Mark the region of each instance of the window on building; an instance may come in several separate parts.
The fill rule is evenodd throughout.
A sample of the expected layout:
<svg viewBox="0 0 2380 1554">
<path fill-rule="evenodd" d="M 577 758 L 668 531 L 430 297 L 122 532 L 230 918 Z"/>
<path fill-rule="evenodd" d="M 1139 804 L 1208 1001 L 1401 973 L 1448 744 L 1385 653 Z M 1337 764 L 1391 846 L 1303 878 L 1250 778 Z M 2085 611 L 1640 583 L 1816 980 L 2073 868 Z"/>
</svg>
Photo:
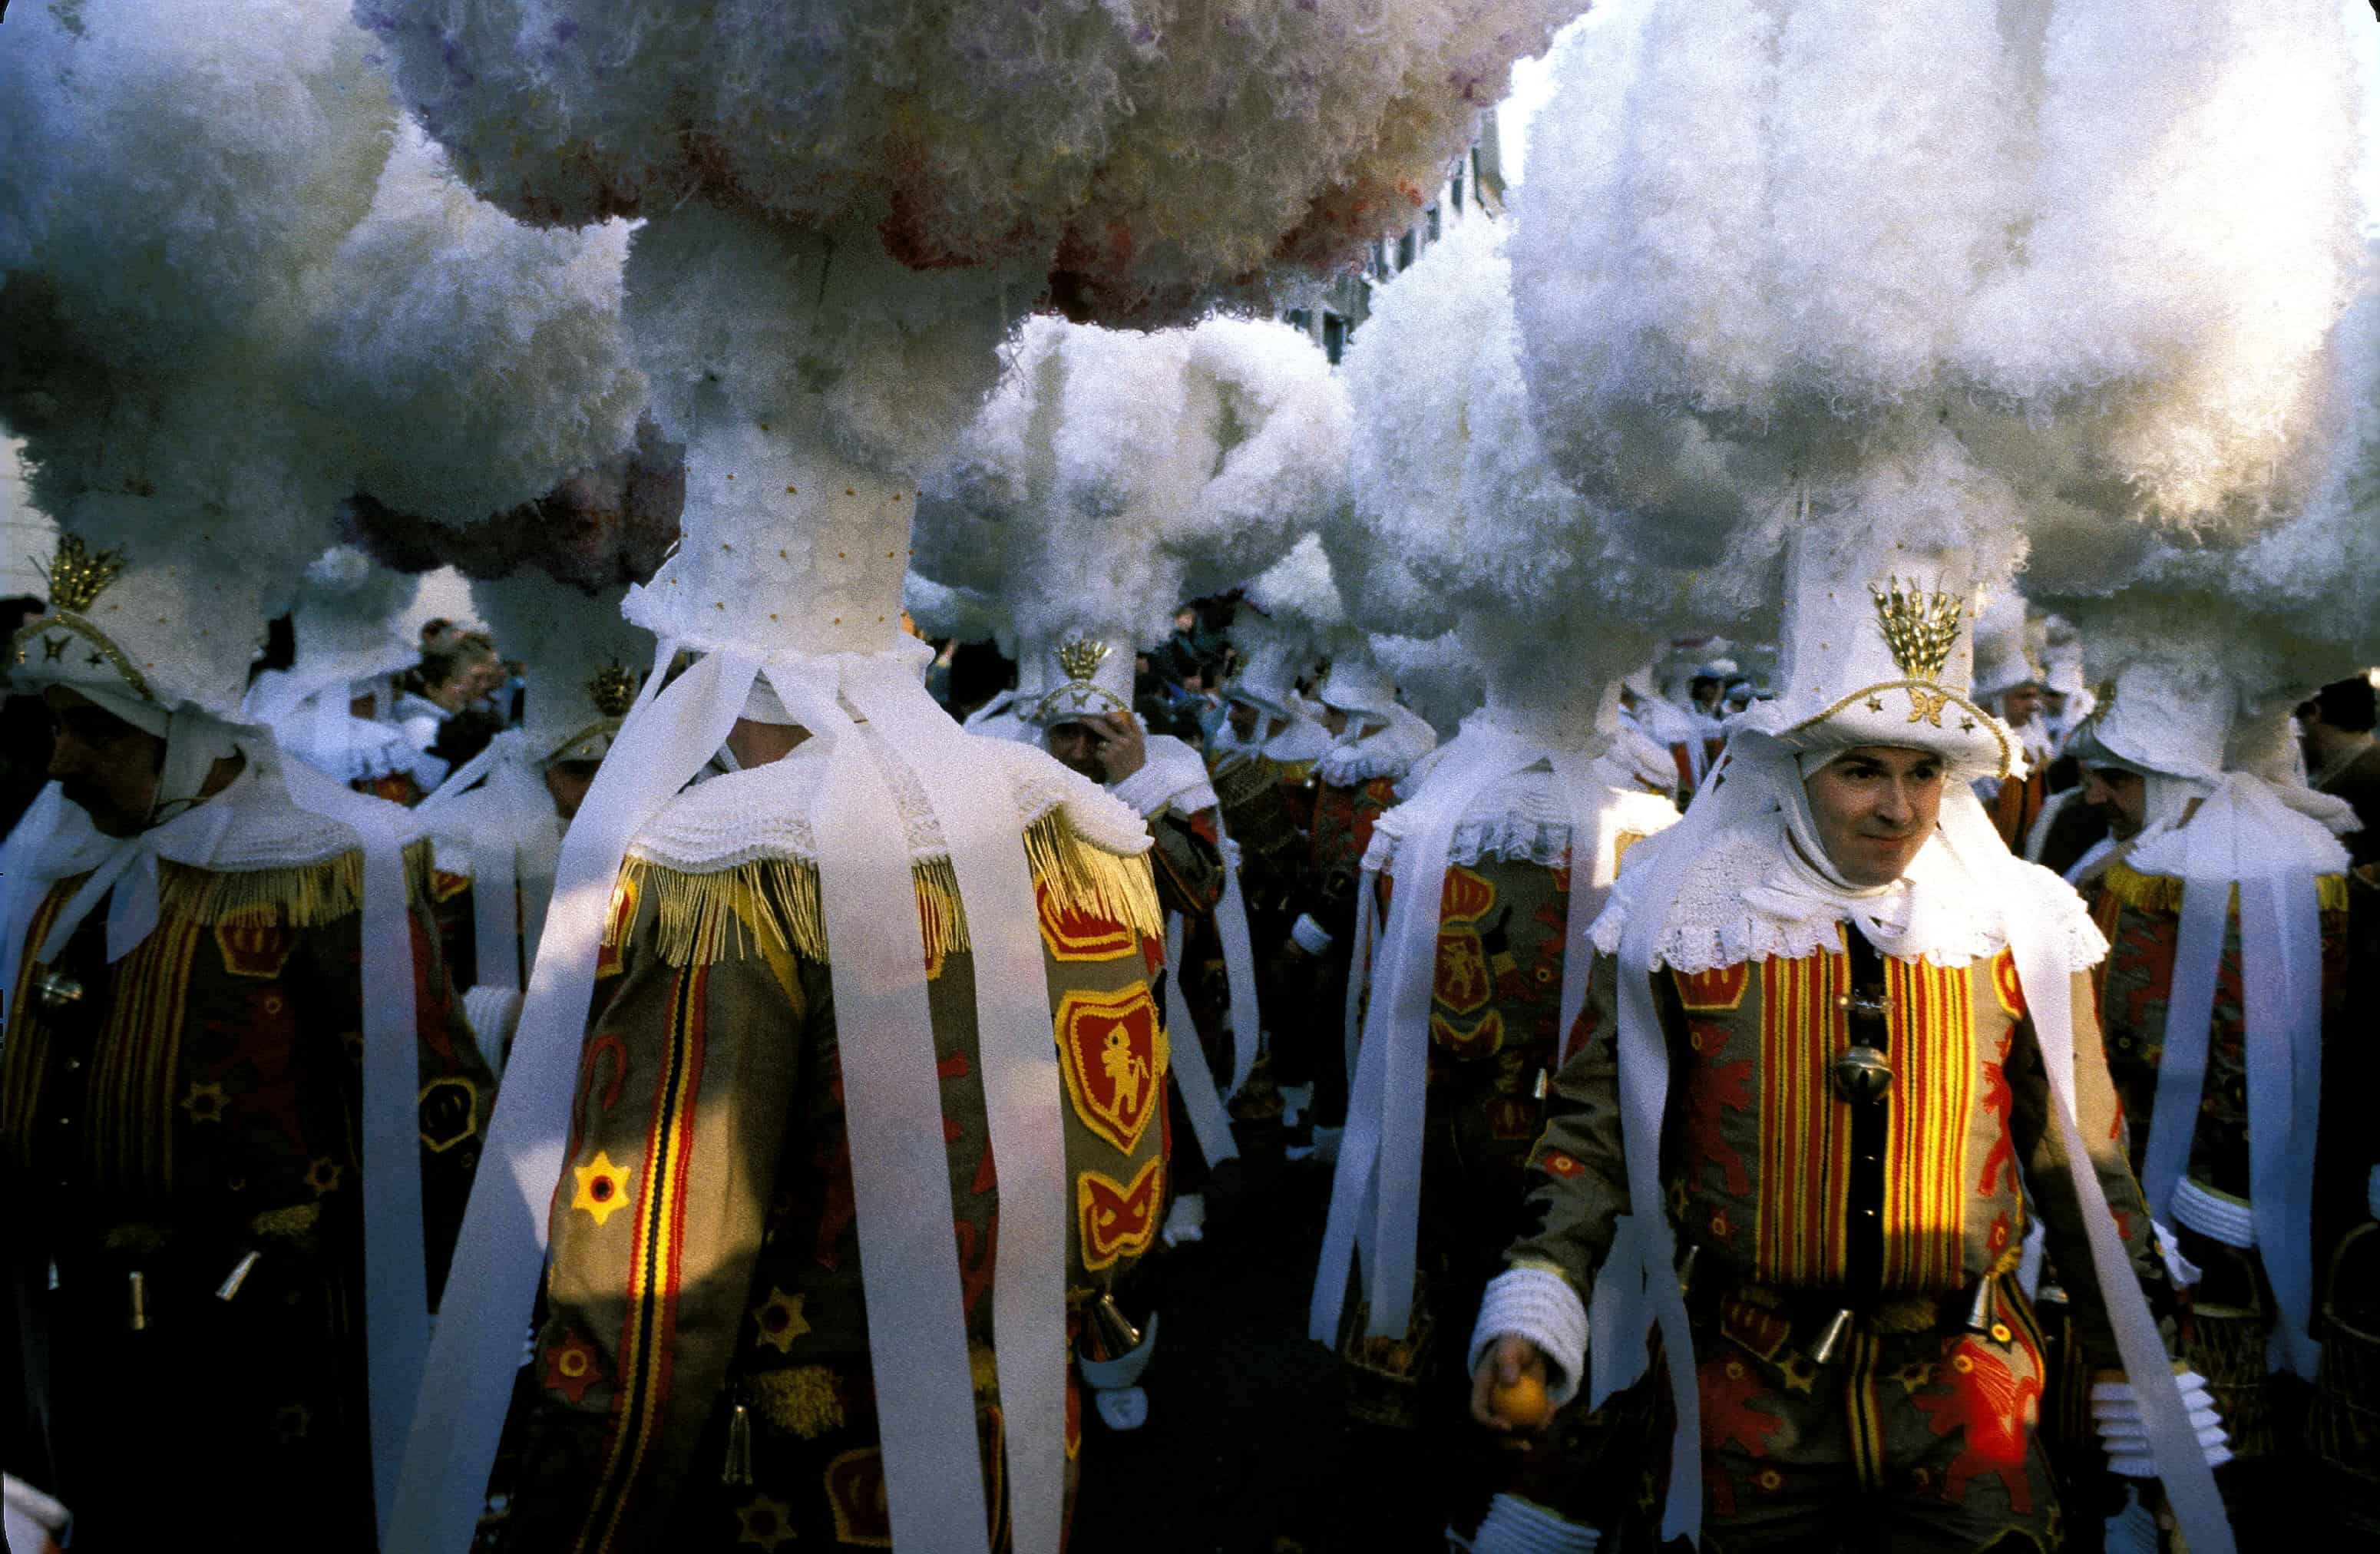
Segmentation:
<svg viewBox="0 0 2380 1554">
<path fill-rule="evenodd" d="M 1339 314 L 1325 310 L 1322 320 L 1322 342 L 1329 362 L 1334 366 L 1339 364 L 1347 342 L 1348 331 L 1346 321 Z"/>
<path fill-rule="evenodd" d="M 1433 243 L 1439 241 L 1442 235 L 1440 207 L 1435 203 L 1427 208 L 1426 215 L 1427 241 Z"/>
<path fill-rule="evenodd" d="M 1401 273 L 1411 266 L 1416 256 L 1416 237 L 1415 229 L 1409 228 L 1399 237 L 1397 249 L 1396 270 Z"/>
<path fill-rule="evenodd" d="M 1453 170 L 1451 180 L 1451 203 L 1456 213 L 1461 216 L 1464 211 L 1464 188 L 1466 166 L 1463 160 L 1458 160 Z"/>
<path fill-rule="evenodd" d="M 1372 272 L 1375 279 L 1384 281 L 1390 277 L 1390 271 L 1385 240 L 1377 237 L 1372 244 Z"/>
<path fill-rule="evenodd" d="M 1311 335 L 1313 331 L 1313 320 L 1310 310 L 1303 309 L 1289 310 L 1284 315 L 1284 322 L 1301 334 Z"/>
</svg>

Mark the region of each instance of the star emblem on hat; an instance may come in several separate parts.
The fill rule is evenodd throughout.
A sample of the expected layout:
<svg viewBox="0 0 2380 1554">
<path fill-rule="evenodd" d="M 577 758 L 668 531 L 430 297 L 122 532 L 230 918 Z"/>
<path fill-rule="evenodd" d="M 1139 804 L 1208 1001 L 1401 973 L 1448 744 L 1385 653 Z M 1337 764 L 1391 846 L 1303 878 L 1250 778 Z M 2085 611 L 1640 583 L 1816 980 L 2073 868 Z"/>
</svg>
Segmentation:
<svg viewBox="0 0 2380 1554">
<path fill-rule="evenodd" d="M 1885 710 L 1880 698 L 1872 696 L 1867 698 L 1866 707 L 1868 710 L 1874 713 L 1880 713 Z"/>
<path fill-rule="evenodd" d="M 46 635 L 42 640 L 44 662 L 61 662 L 63 653 L 70 639 L 64 636 L 50 637 Z"/>
</svg>

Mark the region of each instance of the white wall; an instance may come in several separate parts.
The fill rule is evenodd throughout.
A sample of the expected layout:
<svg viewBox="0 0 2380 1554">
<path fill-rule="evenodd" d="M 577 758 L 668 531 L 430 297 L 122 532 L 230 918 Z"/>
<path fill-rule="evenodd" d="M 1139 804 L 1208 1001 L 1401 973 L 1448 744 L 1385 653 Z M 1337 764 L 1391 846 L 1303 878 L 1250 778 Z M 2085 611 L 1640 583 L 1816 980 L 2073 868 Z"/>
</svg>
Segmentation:
<svg viewBox="0 0 2380 1554">
<path fill-rule="evenodd" d="M 35 564 L 46 568 L 56 548 L 56 528 L 49 517 L 30 506 L 24 486 L 18 455 L 19 443 L 12 439 L 0 440 L 0 597 L 26 594 L 46 596 L 46 587 Z"/>
</svg>

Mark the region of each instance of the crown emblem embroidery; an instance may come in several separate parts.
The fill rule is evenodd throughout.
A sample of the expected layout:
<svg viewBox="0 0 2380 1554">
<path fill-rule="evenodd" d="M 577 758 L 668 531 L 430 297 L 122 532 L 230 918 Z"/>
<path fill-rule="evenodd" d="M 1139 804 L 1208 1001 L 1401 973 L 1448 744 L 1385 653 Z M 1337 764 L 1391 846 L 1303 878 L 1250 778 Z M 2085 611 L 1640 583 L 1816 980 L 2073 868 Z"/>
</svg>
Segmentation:
<svg viewBox="0 0 2380 1554">
<path fill-rule="evenodd" d="M 586 689 L 595 710 L 604 718 L 619 718 L 625 716 L 634 702 L 638 687 L 638 678 L 625 670 L 615 660 L 595 673 L 587 683 Z"/>
<path fill-rule="evenodd" d="M 1913 583 L 1904 588 L 1898 577 L 1888 578 L 1886 589 L 1870 589 L 1883 637 L 1900 671 L 1908 678 L 1936 682 L 1955 647 L 1964 602 L 1949 593 L 1921 591 Z"/>
<path fill-rule="evenodd" d="M 121 547 L 92 552 L 79 535 L 66 534 L 62 536 L 53 563 L 43 573 L 52 610 L 85 613 L 100 594 L 122 573 L 125 565 Z"/>
<path fill-rule="evenodd" d="M 1093 680 L 1099 669 L 1110 655 L 1112 649 L 1105 641 L 1077 635 L 1070 637 L 1058 647 L 1057 656 L 1061 669 L 1070 682 L 1087 683 Z"/>
</svg>

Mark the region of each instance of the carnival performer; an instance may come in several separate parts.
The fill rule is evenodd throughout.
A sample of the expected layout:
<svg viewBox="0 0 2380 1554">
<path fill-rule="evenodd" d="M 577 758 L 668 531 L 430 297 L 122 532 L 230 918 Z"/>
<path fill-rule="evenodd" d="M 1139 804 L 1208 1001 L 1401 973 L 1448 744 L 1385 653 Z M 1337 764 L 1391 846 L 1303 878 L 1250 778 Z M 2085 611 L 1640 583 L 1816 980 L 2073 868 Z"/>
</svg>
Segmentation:
<svg viewBox="0 0 2380 1554">
<path fill-rule="evenodd" d="M 346 545 L 327 552 L 310 565 L 291 617 L 296 656 L 289 669 L 263 671 L 249 688 L 242 718 L 270 726 L 284 752 L 365 792 L 407 806 L 417 804 L 444 780 L 446 762 L 413 745 L 395 720 L 395 676 L 416 666 L 419 651 L 395 626 L 416 589 L 408 578 L 373 566 L 369 556 Z"/>
<path fill-rule="evenodd" d="M 2214 638 L 2188 641 L 2168 631 L 2120 663 L 2112 690 L 2070 744 L 2086 771 L 2085 795 L 2107 817 L 2110 837 L 2070 871 L 2112 949 L 2094 976 L 2110 1065 L 2149 1210 L 2176 1242 L 2186 1285 L 2181 1353 L 2208 1383 L 2230 1435 L 2234 1462 L 2218 1475 L 2236 1525 L 2253 1525 L 2292 1504 L 2304 1455 L 2295 1437 L 2293 1387 L 2315 1377 L 2315 1290 L 2331 1245 L 2359 1214 L 2369 1146 L 2321 1136 L 2323 1057 L 2346 1049 L 2349 852 L 2338 838 L 2357 822 L 2345 801 L 2246 770 L 2241 750 L 2260 745 L 2294 758 L 2279 706 L 2260 738 L 2238 710 L 2245 693 Z M 2317 1207 L 2345 1197 L 2352 1219 Z"/>
<path fill-rule="evenodd" d="M 12 685 L 48 702 L 57 727 L 49 789 L 7 843 L 5 964 L 9 995 L 0 1108 L 7 1181 L 27 1212 L 9 1245 L 16 1320 L 27 1343 L 30 1412 L 42 1439 L 11 1444 L 15 1462 L 48 1459 L 43 1479 L 74 1513 L 79 1544 L 153 1548 L 187 1536 L 191 1505 L 227 1496 L 260 1547 L 371 1546 L 375 1455 L 394 1466 L 426 1336 L 494 1091 L 447 980 L 426 897 L 430 859 L 406 812 L 282 756 L 268 735 L 238 722 L 249 657 L 264 634 L 254 527 L 222 525 L 97 552 L 69 533 L 50 570 L 51 605 L 11 641 Z M 143 1493 L 126 1493 L 129 1463 L 140 1463 Z"/>
<path fill-rule="evenodd" d="M 2014 1272 L 2028 1221 L 2038 1215 L 2075 1305 L 2102 1431 L 2117 1472 L 2171 1472 L 2181 1442 L 2219 1461 L 2223 1437 L 2196 1375 L 2175 1386 L 2143 1288 L 2167 1294 L 2093 1020 L 2089 972 L 2105 950 L 2077 900 L 2054 876 L 2010 859 L 1965 783 L 2022 771 L 2014 735 L 1972 699 L 1957 554 L 1932 556 L 1952 591 L 1913 590 L 1886 569 L 1909 552 L 1809 545 L 1789 597 L 1782 695 L 1736 728 L 1726 764 L 1687 823 L 1636 849 L 1592 936 L 1598 953 L 1574 1054 L 1552 1084 L 1546 1127 L 1531 1154 L 1534 1223 L 1487 1294 L 1472 1344 L 1475 1414 L 1497 1429 L 1522 1423 L 1531 1379 L 1566 1401 L 1585 1377 L 1588 1290 L 1627 1304 L 1631 1264 L 1642 1269 L 1680 1410 L 1670 1496 L 1699 1498 L 1709 1541 L 1730 1551 L 1828 1542 L 1852 1514 L 1894 1546 L 1985 1549 L 2015 1536 L 2054 1542 L 2058 1496 L 2033 1429 L 2045 1378 L 2041 1335 Z M 1622 1315 L 1597 1333 L 1597 1365 L 1624 1365 L 1637 1329 Z"/>
</svg>

